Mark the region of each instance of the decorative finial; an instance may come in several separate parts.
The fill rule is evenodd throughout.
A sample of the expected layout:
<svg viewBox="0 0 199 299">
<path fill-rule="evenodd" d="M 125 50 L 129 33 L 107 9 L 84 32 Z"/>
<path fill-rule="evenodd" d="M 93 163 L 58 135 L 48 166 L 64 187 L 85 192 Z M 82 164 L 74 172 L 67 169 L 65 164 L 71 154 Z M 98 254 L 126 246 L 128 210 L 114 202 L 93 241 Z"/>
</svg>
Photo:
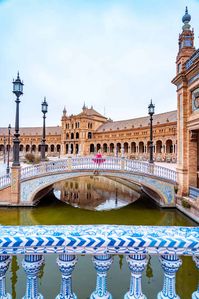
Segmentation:
<svg viewBox="0 0 199 299">
<path fill-rule="evenodd" d="M 82 108 L 84 111 L 86 108 L 85 102 L 84 100 L 84 104 Z"/>
<path fill-rule="evenodd" d="M 190 30 L 190 26 L 191 27 L 189 23 L 191 20 L 191 16 L 188 12 L 188 7 L 186 6 L 185 10 L 185 14 L 182 18 L 182 21 L 184 24 L 182 28 L 184 30 Z"/>
<path fill-rule="evenodd" d="M 64 107 L 63 112 L 63 116 L 66 116 L 66 111 L 67 113 L 65 106 Z"/>
<path fill-rule="evenodd" d="M 19 72 L 19 70 L 17 74 L 17 79 L 20 79 Z"/>
</svg>

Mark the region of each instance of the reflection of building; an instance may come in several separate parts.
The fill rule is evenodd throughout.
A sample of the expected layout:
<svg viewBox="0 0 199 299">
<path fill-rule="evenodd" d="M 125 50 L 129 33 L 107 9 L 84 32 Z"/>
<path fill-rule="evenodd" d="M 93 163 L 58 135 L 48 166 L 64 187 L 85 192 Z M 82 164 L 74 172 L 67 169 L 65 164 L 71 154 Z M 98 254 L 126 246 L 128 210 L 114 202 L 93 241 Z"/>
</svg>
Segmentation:
<svg viewBox="0 0 199 299">
<path fill-rule="evenodd" d="M 113 198 L 117 207 L 118 199 L 123 201 L 127 204 L 133 202 L 139 198 L 139 193 L 128 187 L 120 183 L 106 177 L 90 176 L 88 177 L 80 177 L 71 179 L 54 184 L 54 189 L 60 191 L 60 200 L 82 208 L 93 209 L 100 205 L 102 203 Z"/>
<path fill-rule="evenodd" d="M 61 120 L 61 126 L 47 128 L 46 141 L 46 150 L 49 156 L 58 155 L 60 151 L 62 155 L 71 154 L 78 154 L 87 155 L 95 153 L 100 150 L 105 154 L 110 155 L 121 155 L 122 153 L 126 156 L 133 158 L 148 159 L 149 155 L 149 117 L 144 117 L 121 121 L 111 121 L 93 109 L 93 107 L 88 108 L 84 105 L 81 114 L 73 115 L 68 116 L 65 109 Z M 176 111 L 154 115 L 154 151 L 155 159 L 161 161 L 169 160 L 170 161 L 175 161 L 177 148 L 176 141 Z M 40 152 L 40 148 L 42 128 L 20 128 L 20 153 L 32 152 L 36 153 Z M 0 152 L 3 156 L 3 136 L 7 134 L 7 129 L 0 128 Z M 14 132 L 12 129 L 12 136 Z"/>
<path fill-rule="evenodd" d="M 176 75 L 172 82 L 177 86 L 177 101 L 178 105 L 177 124 L 178 162 L 178 179 L 180 186 L 179 194 L 186 195 L 189 191 L 189 186 L 199 187 L 198 170 L 199 172 L 199 49 L 195 51 L 194 42 L 194 33 L 189 23 L 191 18 L 186 8 L 185 14 L 182 20 L 184 24 L 182 28 L 182 32 L 179 36 L 179 49 L 176 60 Z"/>
</svg>

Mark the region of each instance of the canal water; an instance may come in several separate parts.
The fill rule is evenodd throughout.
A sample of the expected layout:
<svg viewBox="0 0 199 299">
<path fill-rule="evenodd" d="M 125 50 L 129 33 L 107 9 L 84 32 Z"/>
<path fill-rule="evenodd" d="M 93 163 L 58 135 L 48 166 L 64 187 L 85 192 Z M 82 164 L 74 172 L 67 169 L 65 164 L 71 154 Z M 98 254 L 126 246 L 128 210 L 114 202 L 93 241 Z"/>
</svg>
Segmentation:
<svg viewBox="0 0 199 299">
<path fill-rule="evenodd" d="M 175 209 L 161 209 L 149 198 L 138 193 L 139 189 L 136 185 L 132 189 L 128 186 L 107 178 L 93 177 L 83 177 L 61 182 L 54 185 L 54 191 L 42 199 L 37 207 L 31 208 L 0 208 L 0 225 L 31 225 L 44 224 L 48 225 L 75 224 L 121 224 L 132 225 L 195 226 L 196 224 L 180 212 Z M 80 256 L 79 260 L 73 273 L 73 289 L 79 299 L 87 299 L 95 288 L 96 278 L 96 272 L 93 266 L 91 256 Z M 114 299 L 121 299 L 128 290 L 130 281 L 130 272 L 126 263 L 125 259 L 122 255 L 114 257 L 114 262 L 108 274 L 108 289 L 112 294 Z M 50 255 L 45 258 L 46 262 L 39 276 L 39 289 L 46 299 L 55 298 L 59 292 L 61 277 L 60 273 L 56 264 L 56 257 Z M 198 274 L 194 263 L 190 257 L 182 257 L 183 263 L 177 274 L 177 284 L 176 289 L 181 299 L 186 299 L 191 298 L 191 294 L 197 289 Z M 142 284 L 144 294 L 146 294 L 148 299 L 153 299 L 157 297 L 157 293 L 162 289 L 163 279 L 163 272 L 158 257 L 149 257 L 148 263 L 143 275 Z M 7 289 L 12 295 L 13 299 L 22 298 L 25 294 L 26 279 L 22 266 L 21 268 L 22 257 L 13 257 L 7 277 Z"/>
</svg>

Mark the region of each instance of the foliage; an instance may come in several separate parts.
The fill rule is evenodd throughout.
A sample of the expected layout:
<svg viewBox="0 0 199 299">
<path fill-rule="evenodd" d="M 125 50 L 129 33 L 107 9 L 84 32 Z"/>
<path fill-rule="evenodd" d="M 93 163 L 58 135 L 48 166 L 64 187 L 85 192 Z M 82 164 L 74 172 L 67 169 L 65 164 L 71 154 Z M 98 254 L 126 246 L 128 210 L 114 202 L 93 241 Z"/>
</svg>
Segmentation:
<svg viewBox="0 0 199 299">
<path fill-rule="evenodd" d="M 41 159 L 40 156 L 35 156 L 35 155 L 31 153 L 28 153 L 25 155 L 25 159 L 27 163 L 36 164 L 40 163 Z"/>
<path fill-rule="evenodd" d="M 183 198 L 181 202 L 183 207 L 186 208 L 190 209 L 191 207 L 190 203 L 184 199 Z"/>
</svg>

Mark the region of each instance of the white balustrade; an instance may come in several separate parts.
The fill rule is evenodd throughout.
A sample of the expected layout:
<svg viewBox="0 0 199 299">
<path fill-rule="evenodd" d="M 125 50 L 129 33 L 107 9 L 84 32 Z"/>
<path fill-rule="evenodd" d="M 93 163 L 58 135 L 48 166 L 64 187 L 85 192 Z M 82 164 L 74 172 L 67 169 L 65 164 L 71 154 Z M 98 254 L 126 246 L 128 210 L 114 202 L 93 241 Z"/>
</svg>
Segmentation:
<svg viewBox="0 0 199 299">
<path fill-rule="evenodd" d="M 124 295 L 124 299 L 146 299 L 148 294 L 143 294 L 141 284 L 142 275 L 147 264 L 148 256 L 158 255 L 164 273 L 163 290 L 157 294 L 157 299 L 180 299 L 175 290 L 176 278 L 176 274 L 182 262 L 179 256 L 187 255 L 192 256 L 198 269 L 199 267 L 199 227 L 192 227 L 128 226 L 95 225 L 85 226 L 38 226 L 20 227 L 2 226 L 0 237 L 0 299 L 11 299 L 11 295 L 6 292 L 6 281 L 5 276 L 9 266 L 12 255 L 24 255 L 24 259 L 22 265 L 27 276 L 26 291 L 25 295 L 22 299 L 44 299 L 38 290 L 38 278 L 39 272 L 44 263 L 44 254 L 58 254 L 57 261 L 58 266 L 61 273 L 61 283 L 60 292 L 55 299 L 76 299 L 77 297 L 72 289 L 72 273 L 77 262 L 77 255 L 89 255 L 93 256 L 93 262 L 97 273 L 96 288 L 90 295 L 90 299 L 111 299 L 112 297 L 107 288 L 107 273 L 110 268 L 112 263 L 113 255 L 125 255 L 131 272 L 130 287 L 128 292 Z M 192 294 L 192 299 L 199 299 L 199 289 Z M 188 280 L 184 283 L 188 284 Z"/>
<path fill-rule="evenodd" d="M 4 188 L 10 185 L 11 182 L 10 177 L 9 175 L 3 175 L 5 176 L 1 176 L 0 179 L 0 188 Z"/>
<path fill-rule="evenodd" d="M 104 157 L 100 158 L 92 157 L 75 157 L 56 161 L 52 161 L 32 166 L 25 167 L 21 169 L 21 180 L 31 179 L 31 178 L 39 176 L 63 172 L 68 171 L 88 170 L 97 171 L 101 170 L 120 171 L 124 171 L 128 173 L 132 173 L 141 174 L 152 176 L 165 179 L 176 183 L 176 171 L 163 167 L 151 164 L 147 162 L 140 161 L 134 160 L 129 160 L 124 158 L 114 157 Z M 10 176 L 4 176 L 0 177 L 0 188 L 4 188 L 10 185 Z"/>
</svg>

